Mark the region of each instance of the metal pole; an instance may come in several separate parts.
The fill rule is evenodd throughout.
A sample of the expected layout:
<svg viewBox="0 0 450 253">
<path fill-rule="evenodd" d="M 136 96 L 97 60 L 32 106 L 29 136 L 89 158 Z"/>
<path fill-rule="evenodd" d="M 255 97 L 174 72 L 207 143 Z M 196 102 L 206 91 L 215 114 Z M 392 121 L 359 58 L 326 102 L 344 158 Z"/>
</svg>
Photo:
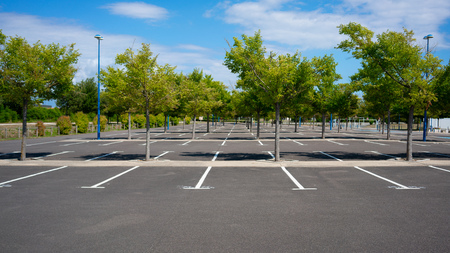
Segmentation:
<svg viewBox="0 0 450 253">
<path fill-rule="evenodd" d="M 330 130 L 332 130 L 333 123 L 332 114 L 330 114 Z"/>
<path fill-rule="evenodd" d="M 98 117 L 97 138 L 99 141 L 100 139 L 100 39 L 98 39 L 98 108 L 97 112 Z"/>
<path fill-rule="evenodd" d="M 425 109 L 424 116 L 424 122 L 423 137 L 423 141 L 426 142 L 427 123 L 427 106 L 428 106 L 427 104 Z M 427 43 L 427 48 L 426 55 L 428 55 L 429 51 L 429 39 L 434 37 L 430 34 L 426 36 L 425 35 L 424 40 L 426 37 Z M 428 71 L 426 74 L 426 80 L 428 80 Z"/>
</svg>

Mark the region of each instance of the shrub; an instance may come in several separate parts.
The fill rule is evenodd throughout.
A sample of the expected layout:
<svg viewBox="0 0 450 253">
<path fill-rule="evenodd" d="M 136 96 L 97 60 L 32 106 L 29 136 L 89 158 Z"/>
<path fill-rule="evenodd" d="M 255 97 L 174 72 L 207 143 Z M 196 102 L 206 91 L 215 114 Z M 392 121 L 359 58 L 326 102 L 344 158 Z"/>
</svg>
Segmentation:
<svg viewBox="0 0 450 253">
<path fill-rule="evenodd" d="M 3 107 L 3 105 L 0 105 L 0 123 L 15 122 L 18 120 L 19 116 L 16 112 L 12 110 L 7 107 Z"/>
<path fill-rule="evenodd" d="M 185 124 L 189 125 L 191 121 L 191 118 L 188 116 L 186 116 L 185 119 Z"/>
<path fill-rule="evenodd" d="M 46 128 L 44 124 L 44 122 L 40 121 L 39 120 L 36 124 L 36 126 L 38 129 L 38 136 L 44 136 L 45 134 L 45 128 Z"/>
<path fill-rule="evenodd" d="M 60 133 L 65 135 L 69 134 L 72 128 L 72 124 L 69 116 L 60 116 L 57 121 L 57 126 L 59 127 L 60 131 Z"/>
<path fill-rule="evenodd" d="M 165 117 L 163 113 L 161 113 L 157 115 L 156 118 L 156 123 L 158 127 L 164 126 Z"/>
<path fill-rule="evenodd" d="M 104 131 L 106 128 L 107 123 L 107 119 L 106 116 L 102 115 L 100 117 L 100 131 Z M 95 129 L 97 129 L 97 127 L 98 119 L 96 115 L 93 119 L 93 124 Z"/>
<path fill-rule="evenodd" d="M 149 122 L 150 128 L 154 127 L 157 122 L 156 116 L 152 114 L 150 114 L 149 117 Z"/>
<path fill-rule="evenodd" d="M 179 124 L 179 118 L 177 117 L 170 117 L 170 121 L 171 121 L 174 126 L 175 124 L 175 126 Z"/>
<path fill-rule="evenodd" d="M 78 132 L 82 133 L 86 133 L 88 129 L 89 123 L 89 119 L 87 115 L 80 111 L 81 112 L 77 112 L 72 118 L 72 119 L 75 123 L 77 126 Z"/>
<path fill-rule="evenodd" d="M 144 128 L 145 126 L 146 119 L 145 115 L 139 114 L 138 114 L 133 117 L 132 118 L 132 122 L 136 124 L 137 126 L 137 128 Z"/>
</svg>

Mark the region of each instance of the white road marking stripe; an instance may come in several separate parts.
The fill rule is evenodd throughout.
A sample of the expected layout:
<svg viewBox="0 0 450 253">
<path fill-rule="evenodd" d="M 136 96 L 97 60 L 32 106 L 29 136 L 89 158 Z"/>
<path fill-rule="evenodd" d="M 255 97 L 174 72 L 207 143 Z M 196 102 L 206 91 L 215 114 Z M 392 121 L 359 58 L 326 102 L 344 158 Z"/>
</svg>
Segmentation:
<svg viewBox="0 0 450 253">
<path fill-rule="evenodd" d="M 294 188 L 291 190 L 317 190 L 317 188 L 305 188 L 292 176 L 293 175 L 289 173 L 285 167 L 281 167 L 282 169 L 288 176 L 298 188 Z"/>
<path fill-rule="evenodd" d="M 191 140 L 192 141 L 188 141 L 180 145 L 186 145 L 190 143 L 191 142 L 193 141 Z"/>
<path fill-rule="evenodd" d="M 333 156 L 328 154 L 321 151 L 317 151 L 315 152 L 319 152 L 329 157 L 338 160 L 336 161 L 344 162 L 342 160 L 337 158 Z"/>
<path fill-rule="evenodd" d="M 57 168 L 45 171 L 30 175 L 15 179 L 7 181 L 0 183 L 0 187 L 4 187 L 5 185 L 6 184 L 17 181 L 32 177 L 47 173 L 62 169 L 63 169 L 69 166 L 62 166 Z"/>
<path fill-rule="evenodd" d="M 67 153 L 73 152 L 75 151 L 65 151 L 57 153 L 56 153 L 43 156 L 33 158 L 31 158 L 35 160 L 42 159 L 42 158 L 54 156 Z"/>
<path fill-rule="evenodd" d="M 195 187 L 195 189 L 201 189 L 201 186 L 206 178 L 212 167 L 213 166 L 209 166 L 204 173 L 199 181 Z"/>
<path fill-rule="evenodd" d="M 376 154 L 385 156 L 394 158 L 398 159 L 400 157 L 397 157 L 385 154 L 375 151 L 365 151 L 368 152 L 375 153 Z"/>
<path fill-rule="evenodd" d="M 446 157 L 450 157 L 450 156 L 443 154 L 437 153 L 426 151 L 420 151 L 418 152 L 433 154 Z"/>
<path fill-rule="evenodd" d="M 127 173 L 133 170 L 138 168 L 139 167 L 141 166 L 136 166 L 132 168 L 117 175 L 112 177 L 97 184 L 92 186 L 86 187 L 88 186 L 84 186 L 80 188 L 106 188 L 104 187 L 100 187 L 100 185 L 104 184 L 110 181 Z"/>
<path fill-rule="evenodd" d="M 90 161 L 98 159 L 104 157 L 115 154 L 120 152 L 124 152 L 122 151 L 114 151 L 114 152 L 107 154 L 97 157 L 95 157 L 84 161 Z"/>
<path fill-rule="evenodd" d="M 272 153 L 271 151 L 264 151 L 267 152 L 274 160 L 275 158 L 275 157 Z"/>
<path fill-rule="evenodd" d="M 262 147 L 263 144 L 264 145 L 261 141 L 258 140 L 258 141 Z"/>
<path fill-rule="evenodd" d="M 170 152 L 174 152 L 172 151 L 165 151 L 165 152 L 154 158 L 154 159 L 158 159 L 166 154 Z"/>
<path fill-rule="evenodd" d="M 349 144 L 345 144 L 337 142 L 330 140 L 326 140 L 329 142 L 340 145 L 347 145 Z"/>
<path fill-rule="evenodd" d="M 151 144 L 158 142 L 156 141 L 153 141 L 151 142 L 148 143 Z M 144 146 L 147 144 L 145 143 L 141 144 L 138 144 Z"/>
<path fill-rule="evenodd" d="M 428 145 L 418 144 L 413 142 L 412 144 L 414 145 L 426 147 L 426 146 L 430 146 Z M 404 143 L 408 143 L 404 141 L 399 141 L 397 142 Z"/>
<path fill-rule="evenodd" d="M 88 143 L 90 141 L 83 141 L 83 142 L 69 143 L 70 144 L 59 145 L 62 146 L 68 146 L 82 144 Z"/>
<path fill-rule="evenodd" d="M 11 153 L 0 154 L 0 156 L 5 156 L 6 155 L 19 153 L 22 151 L 15 151 Z"/>
<path fill-rule="evenodd" d="M 371 144 L 375 144 L 385 146 L 390 146 L 387 144 L 379 143 L 375 142 L 371 142 L 371 141 L 364 140 L 364 142 L 371 143 Z"/>
<path fill-rule="evenodd" d="M 114 144 L 122 143 L 124 141 L 115 141 L 117 142 L 113 142 L 104 144 L 99 144 L 99 146 L 108 146 Z"/>
<path fill-rule="evenodd" d="M 221 151 L 217 151 L 213 159 L 211 160 L 214 161 L 217 159 L 217 158 L 220 152 Z"/>
<path fill-rule="evenodd" d="M 27 146 L 32 146 L 46 144 L 54 143 L 57 141 L 51 141 L 49 142 L 38 143 L 30 144 L 25 145 Z"/>
<path fill-rule="evenodd" d="M 366 173 L 381 179 L 396 185 L 400 187 L 401 188 L 395 188 L 398 189 L 420 189 L 418 188 L 411 188 L 400 184 L 386 178 L 380 176 L 376 174 L 363 169 L 357 166 L 354 166 L 354 168 L 355 168 Z"/>
<path fill-rule="evenodd" d="M 430 165 L 429 166 L 429 167 L 440 170 L 447 172 L 450 172 L 450 170 L 448 170 L 437 167 Z"/>
</svg>

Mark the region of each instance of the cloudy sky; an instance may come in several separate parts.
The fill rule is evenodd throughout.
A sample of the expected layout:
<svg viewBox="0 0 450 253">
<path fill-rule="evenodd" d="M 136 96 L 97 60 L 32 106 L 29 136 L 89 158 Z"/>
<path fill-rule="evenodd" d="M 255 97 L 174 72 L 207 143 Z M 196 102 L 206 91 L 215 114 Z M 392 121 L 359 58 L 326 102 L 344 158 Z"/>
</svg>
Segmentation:
<svg viewBox="0 0 450 253">
<path fill-rule="evenodd" d="M 64 45 L 75 43 L 82 55 L 79 60 L 76 81 L 95 76 L 97 71 L 97 41 L 93 35 L 100 34 L 105 38 L 101 43 L 101 67 L 114 64 L 114 57 L 128 48 L 139 48 L 141 43 L 150 43 L 152 51 L 159 56 L 159 63 L 177 66 L 178 72 L 189 73 L 195 68 L 200 68 L 218 80 L 231 87 L 235 84 L 236 76 L 230 73 L 223 63 L 225 52 L 228 48 L 226 41 L 243 34 L 252 35 L 260 29 L 266 46 L 269 50 L 281 53 L 300 51 L 302 55 L 310 58 L 332 53 L 338 63 L 338 71 L 343 77 L 342 82 L 349 82 L 348 77 L 356 72 L 360 64 L 349 55 L 333 48 L 345 37 L 340 36 L 336 26 L 350 22 L 358 22 L 379 34 L 387 30 L 401 31 L 403 27 L 415 32 L 418 44 L 425 47 L 427 42 L 422 38 L 429 33 L 435 37 L 430 41 L 431 51 L 442 59 L 444 64 L 448 64 L 450 57 L 450 0 L 315 0 L 295 1 L 291 0 L 215 1 L 183 1 L 179 0 L 151 1 L 130 1 L 80 0 L 74 1 L 56 0 L 2 0 L 0 4 L 0 28 L 4 34 L 12 36 L 16 35 L 27 38 L 28 42 L 57 43 Z"/>
</svg>

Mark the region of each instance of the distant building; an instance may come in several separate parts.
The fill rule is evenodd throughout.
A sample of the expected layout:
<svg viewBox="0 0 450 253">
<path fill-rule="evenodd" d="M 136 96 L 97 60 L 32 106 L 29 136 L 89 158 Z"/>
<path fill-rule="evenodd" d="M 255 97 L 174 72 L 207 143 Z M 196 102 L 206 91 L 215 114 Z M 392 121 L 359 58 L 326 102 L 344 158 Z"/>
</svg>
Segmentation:
<svg viewBox="0 0 450 253">
<path fill-rule="evenodd" d="M 439 119 L 434 118 L 430 119 L 430 128 L 439 128 L 444 130 L 446 129 L 450 129 L 450 118 L 446 118 L 440 119 Z"/>
</svg>

